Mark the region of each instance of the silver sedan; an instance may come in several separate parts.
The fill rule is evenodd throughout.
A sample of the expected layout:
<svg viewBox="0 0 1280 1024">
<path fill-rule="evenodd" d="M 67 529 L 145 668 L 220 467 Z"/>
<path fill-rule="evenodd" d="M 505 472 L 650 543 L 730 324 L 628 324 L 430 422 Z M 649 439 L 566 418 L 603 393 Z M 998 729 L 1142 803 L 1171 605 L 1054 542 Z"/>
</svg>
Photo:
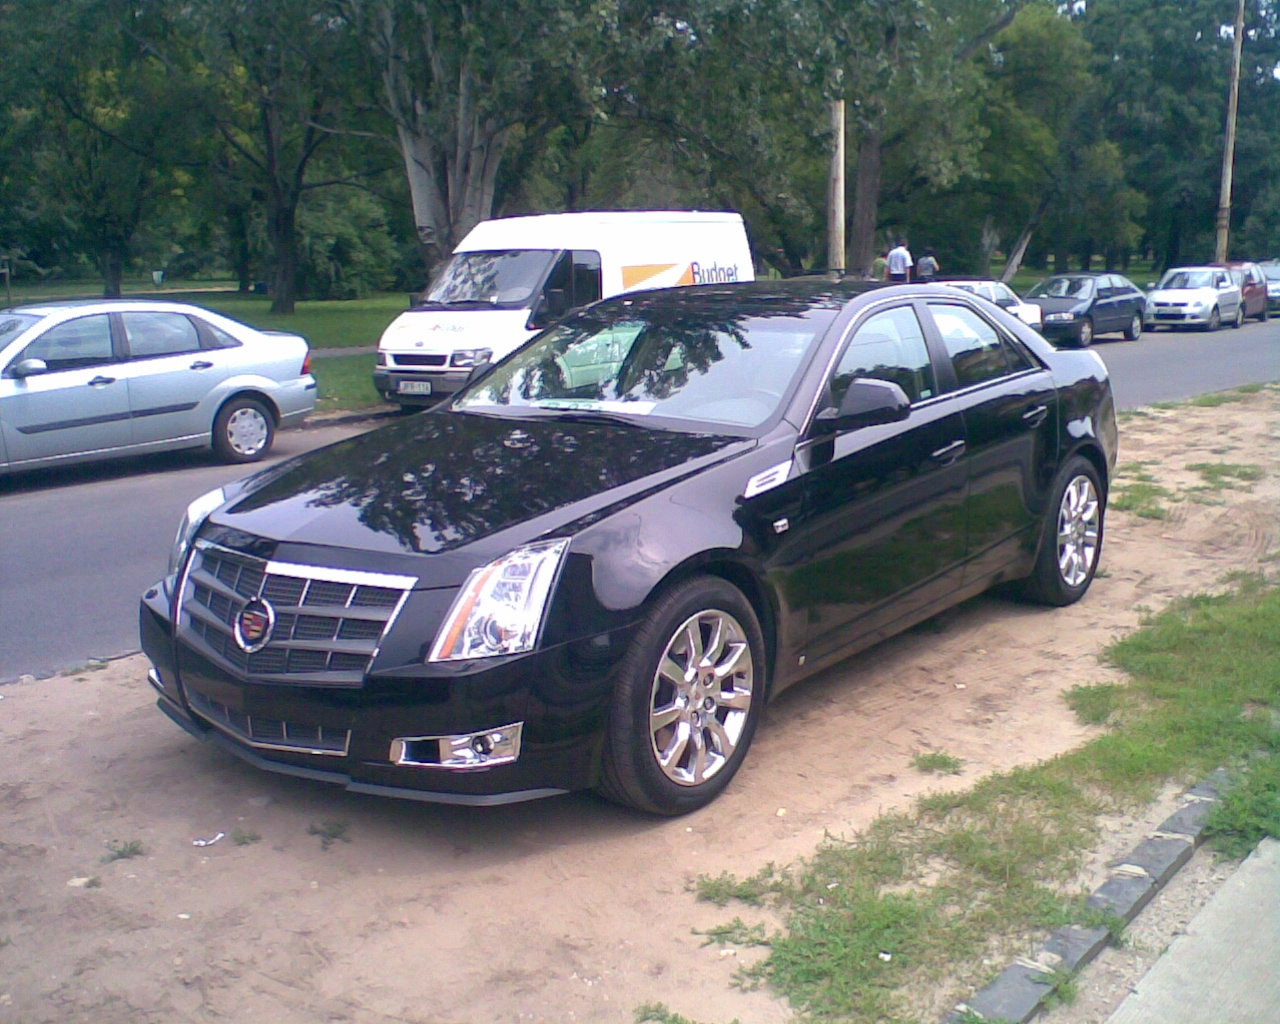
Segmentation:
<svg viewBox="0 0 1280 1024">
<path fill-rule="evenodd" d="M 156 451 L 209 446 L 227 462 L 254 462 L 270 449 L 276 429 L 299 424 L 315 407 L 317 395 L 307 342 L 299 335 L 259 330 L 196 306 L 160 301 L 108 300 L 88 302 L 61 301 L 0 311 L 0 473 Z"/>
</svg>

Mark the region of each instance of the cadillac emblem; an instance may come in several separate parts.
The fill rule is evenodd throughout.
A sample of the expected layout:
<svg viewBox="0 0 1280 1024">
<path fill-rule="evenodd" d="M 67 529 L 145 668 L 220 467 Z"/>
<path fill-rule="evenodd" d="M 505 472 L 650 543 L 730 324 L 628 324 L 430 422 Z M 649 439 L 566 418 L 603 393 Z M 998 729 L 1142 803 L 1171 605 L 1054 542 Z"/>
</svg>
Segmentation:
<svg viewBox="0 0 1280 1024">
<path fill-rule="evenodd" d="M 276 618 L 275 611 L 269 603 L 259 598 L 253 598 L 245 604 L 235 619 L 233 629 L 235 641 L 242 650 L 251 654 L 264 648 L 270 641 Z"/>
</svg>

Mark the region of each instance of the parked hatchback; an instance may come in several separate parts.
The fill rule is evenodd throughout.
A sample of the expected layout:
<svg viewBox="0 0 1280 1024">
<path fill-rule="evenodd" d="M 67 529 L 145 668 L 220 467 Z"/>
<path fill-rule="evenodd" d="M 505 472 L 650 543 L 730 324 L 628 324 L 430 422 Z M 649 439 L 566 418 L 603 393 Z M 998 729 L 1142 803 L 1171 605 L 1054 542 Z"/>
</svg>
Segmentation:
<svg viewBox="0 0 1280 1024">
<path fill-rule="evenodd" d="M 1146 327 L 1151 330 L 1161 327 L 1194 327 L 1207 331 L 1215 331 L 1225 323 L 1239 328 L 1244 322 L 1245 312 L 1240 289 L 1226 268 L 1213 266 L 1187 266 L 1168 269 L 1147 296 L 1144 317 Z"/>
<path fill-rule="evenodd" d="M 262 768 L 371 793 L 475 805 L 523 800 L 586 787 L 645 812 L 675 815 L 704 805 L 723 790 L 743 762 L 766 702 L 796 682 L 1001 581 L 1048 605 L 1066 605 L 1084 596 L 1098 567 L 1117 432 L 1107 369 L 1095 352 L 1057 351 L 1036 332 L 989 303 L 951 287 L 801 280 L 640 292 L 603 301 L 549 329 L 465 388 L 450 404 L 274 467 L 194 501 L 178 534 L 169 575 L 142 596 L 142 642 L 161 709 L 183 728 Z"/>
<path fill-rule="evenodd" d="M 170 302 L 118 300 L 34 304 L 0 312 L 0 473 L 163 450 L 208 446 L 228 462 L 255 462 L 269 451 L 277 428 L 299 424 L 315 407 L 317 394 L 306 341 L 298 335 L 258 330 L 202 308 Z"/>
<path fill-rule="evenodd" d="M 1268 282 L 1263 270 L 1257 263 L 1246 261 L 1237 261 L 1226 264 L 1233 281 L 1241 291 L 1245 318 L 1254 317 L 1261 321 L 1267 321 L 1269 317 L 1269 305 Z"/>
<path fill-rule="evenodd" d="M 1026 300 L 1041 307 L 1043 314 L 1042 334 L 1051 341 L 1087 347 L 1097 335 L 1121 332 L 1126 340 L 1138 340 L 1143 328 L 1144 294 L 1125 276 L 1113 273 L 1077 272 L 1054 275 L 1041 281 L 1026 294 Z"/>
</svg>

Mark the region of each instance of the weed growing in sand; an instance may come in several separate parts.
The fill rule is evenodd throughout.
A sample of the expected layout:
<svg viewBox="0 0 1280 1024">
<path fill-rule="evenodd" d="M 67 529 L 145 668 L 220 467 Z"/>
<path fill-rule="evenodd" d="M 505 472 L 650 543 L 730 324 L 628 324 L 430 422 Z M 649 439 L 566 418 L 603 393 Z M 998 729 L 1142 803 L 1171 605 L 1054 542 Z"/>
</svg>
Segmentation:
<svg viewBox="0 0 1280 1024">
<path fill-rule="evenodd" d="M 101 863 L 109 863 L 117 860 L 130 859 L 141 855 L 145 852 L 141 840 L 121 841 L 111 840 L 105 844 L 108 851 L 101 859 Z"/>
<path fill-rule="evenodd" d="M 261 835 L 251 830 L 247 830 L 236 827 L 231 834 L 231 839 L 236 846 L 241 846 L 250 845 L 261 840 Z"/>
<path fill-rule="evenodd" d="M 319 825 L 313 824 L 308 827 L 308 834 L 320 837 L 322 849 L 328 851 L 335 841 L 350 842 L 350 838 L 347 834 L 349 828 L 348 823 L 330 820 L 324 822 Z"/>
<path fill-rule="evenodd" d="M 1118 467 L 1108 504 L 1111 509 L 1131 511 L 1143 518 L 1162 520 L 1167 517 L 1168 513 L 1161 500 L 1174 498 L 1173 493 L 1157 483 L 1143 463 L 1130 463 Z"/>
<path fill-rule="evenodd" d="M 1196 463 L 1188 465 L 1188 469 L 1197 473 L 1204 479 L 1208 488 L 1217 490 L 1228 489 L 1237 489 L 1238 483 L 1251 484 L 1261 479 L 1264 475 L 1262 468 L 1252 464 L 1234 464 L 1218 462 L 1219 463 Z"/>
<path fill-rule="evenodd" d="M 942 751 L 931 751 L 918 754 L 912 759 L 912 766 L 919 771 L 932 774 L 957 775 L 962 772 L 964 763 L 961 759 Z"/>
<path fill-rule="evenodd" d="M 1063 698 L 1083 724 L 1092 725 L 1104 725 L 1116 714 L 1122 703 L 1123 687 L 1113 684 L 1099 684 L 1090 686 L 1075 686 L 1064 694 Z"/>
</svg>

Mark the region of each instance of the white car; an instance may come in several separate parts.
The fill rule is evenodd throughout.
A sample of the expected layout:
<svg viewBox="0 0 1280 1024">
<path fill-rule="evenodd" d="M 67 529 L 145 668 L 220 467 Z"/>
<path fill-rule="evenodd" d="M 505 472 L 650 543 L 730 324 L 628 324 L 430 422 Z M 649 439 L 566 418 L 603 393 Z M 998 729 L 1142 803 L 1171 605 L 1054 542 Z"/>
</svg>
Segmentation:
<svg viewBox="0 0 1280 1024">
<path fill-rule="evenodd" d="M 1268 309 L 1280 309 L 1280 262 L 1268 262 L 1260 265 L 1267 281 Z"/>
<path fill-rule="evenodd" d="M 1006 283 L 993 279 L 952 279 L 936 282 L 942 284 L 963 289 L 997 304 L 1032 327 L 1041 328 L 1043 321 L 1043 314 L 1040 305 L 1023 301 Z"/>
<path fill-rule="evenodd" d="M 1161 326 L 1178 327 L 1194 327 L 1209 331 L 1217 330 L 1224 323 L 1240 328 L 1246 318 L 1241 290 L 1225 267 L 1193 266 L 1169 269 L 1147 295 L 1144 313 L 1144 327 L 1149 331 Z"/>
<path fill-rule="evenodd" d="M 209 446 L 227 462 L 254 462 L 269 451 L 277 428 L 299 424 L 316 407 L 317 391 L 306 340 L 290 333 L 262 331 L 198 307 L 169 302 L 138 300 L 106 300 L 86 302 L 60 301 L 0 310 L 0 473 L 166 450 Z"/>
</svg>

